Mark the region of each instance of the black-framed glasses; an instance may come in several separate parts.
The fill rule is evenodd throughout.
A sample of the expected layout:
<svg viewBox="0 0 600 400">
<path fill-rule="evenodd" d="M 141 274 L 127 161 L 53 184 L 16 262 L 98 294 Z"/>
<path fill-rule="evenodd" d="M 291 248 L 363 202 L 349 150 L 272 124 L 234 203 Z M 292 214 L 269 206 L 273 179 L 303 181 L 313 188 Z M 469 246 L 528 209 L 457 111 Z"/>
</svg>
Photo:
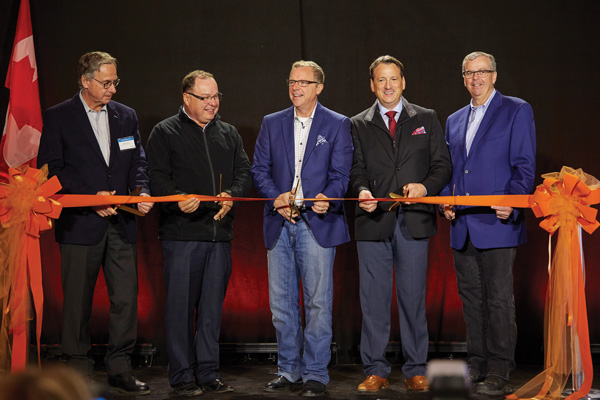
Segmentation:
<svg viewBox="0 0 600 400">
<path fill-rule="evenodd" d="M 120 78 L 118 78 L 113 81 L 107 80 L 109 81 L 100 81 L 94 78 L 93 79 L 102 85 L 104 89 L 108 90 L 111 86 L 112 84 L 115 88 L 119 85 L 120 81 Z"/>
<path fill-rule="evenodd" d="M 496 71 L 492 70 L 486 70 L 470 71 L 466 70 L 468 71 L 464 71 L 462 75 L 466 78 L 473 78 L 474 76 L 481 77 L 479 78 L 487 76 L 488 73 L 492 73 Z"/>
<path fill-rule="evenodd" d="M 310 84 L 319 84 L 321 83 L 316 81 L 300 80 L 292 80 L 288 79 L 286 81 L 289 87 L 295 86 L 293 85 L 297 83 L 300 87 L 306 87 Z"/>
<path fill-rule="evenodd" d="M 219 91 L 216 95 L 205 97 L 199 96 L 192 93 L 186 92 L 184 93 L 192 96 L 200 100 L 201 101 L 221 101 L 223 96 L 224 95 L 220 92 Z"/>
</svg>

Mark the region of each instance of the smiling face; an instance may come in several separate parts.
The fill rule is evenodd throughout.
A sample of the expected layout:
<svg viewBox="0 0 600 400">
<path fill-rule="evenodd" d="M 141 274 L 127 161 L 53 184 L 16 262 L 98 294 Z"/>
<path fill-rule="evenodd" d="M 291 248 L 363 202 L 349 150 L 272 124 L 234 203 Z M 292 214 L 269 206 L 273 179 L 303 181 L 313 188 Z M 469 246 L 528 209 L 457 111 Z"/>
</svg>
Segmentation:
<svg viewBox="0 0 600 400">
<path fill-rule="evenodd" d="M 81 76 L 82 96 L 87 105 L 94 111 L 99 111 L 104 105 L 109 103 L 116 92 L 115 86 L 111 84 L 108 89 L 104 89 L 102 82 L 113 82 L 118 78 L 116 66 L 113 64 L 103 64 L 95 74 L 93 79 L 89 80 L 83 75 Z"/>
<path fill-rule="evenodd" d="M 371 89 L 375 94 L 381 105 L 390 111 L 395 108 L 401 100 L 401 97 L 406 85 L 404 77 L 401 74 L 400 68 L 396 65 L 392 63 L 380 63 L 373 71 L 373 77 L 371 80 Z"/>
<path fill-rule="evenodd" d="M 305 87 L 300 87 L 297 83 L 289 87 L 289 95 L 296 110 L 297 115 L 303 117 L 310 117 L 311 114 L 317 102 L 318 96 L 321 92 L 324 86 L 323 84 L 318 84 L 312 83 Z M 312 67 L 299 67 L 293 69 L 290 74 L 289 79 L 298 81 L 302 80 L 311 81 L 316 81 Z"/>
<path fill-rule="evenodd" d="M 497 72 L 487 73 L 485 77 L 480 77 L 475 74 L 470 78 L 464 77 L 464 84 L 472 97 L 474 106 L 479 106 L 485 103 L 494 90 L 494 85 L 497 78 Z M 489 58 L 485 56 L 481 56 L 465 62 L 464 71 L 469 71 L 492 70 Z"/>
<path fill-rule="evenodd" d="M 198 96 L 206 98 L 204 101 L 185 93 L 183 94 L 184 108 L 189 117 L 202 127 L 203 127 L 215 117 L 218 111 L 220 105 L 220 101 L 216 99 L 219 92 L 217 82 L 212 78 L 207 78 L 205 79 L 197 78 L 196 77 L 194 87 L 187 91 Z M 212 97 L 214 99 L 208 99 Z"/>
</svg>

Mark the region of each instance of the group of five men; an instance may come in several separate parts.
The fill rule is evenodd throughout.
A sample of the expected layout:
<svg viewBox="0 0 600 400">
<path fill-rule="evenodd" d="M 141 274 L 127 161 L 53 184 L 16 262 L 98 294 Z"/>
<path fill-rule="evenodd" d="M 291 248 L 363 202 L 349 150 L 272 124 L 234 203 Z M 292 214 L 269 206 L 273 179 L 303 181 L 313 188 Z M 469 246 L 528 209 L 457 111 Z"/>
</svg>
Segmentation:
<svg viewBox="0 0 600 400">
<path fill-rule="evenodd" d="M 360 349 L 366 378 L 358 387 L 359 392 L 372 392 L 387 388 L 391 367 L 385 356 L 390 333 L 390 310 L 395 278 L 404 362 L 402 369 L 407 390 L 421 391 L 429 388 L 425 376 L 428 342 L 425 302 L 428 238 L 436 234 L 436 213 L 441 212 L 452 222 L 451 237 L 459 290 L 466 322 L 470 377 L 478 393 L 494 395 L 508 393 L 510 372 L 514 369 L 516 334 L 512 271 L 517 246 L 525 241 L 523 211 L 506 207 L 440 207 L 408 202 L 391 210 L 388 202 L 376 201 L 394 191 L 409 198 L 439 195 L 530 194 L 535 173 L 535 131 L 531 106 L 519 99 L 503 96 L 493 88 L 497 75 L 494 57 L 481 51 L 469 54 L 463 61 L 464 84 L 471 95 L 471 104 L 448 117 L 445 137 L 435 111 L 408 102 L 402 95 L 406 85 L 403 64 L 390 55 L 377 58 L 369 68 L 371 89 L 377 98 L 371 107 L 350 119 L 324 107 L 317 99 L 324 88 L 325 75 L 321 67 L 310 60 L 293 63 L 287 83 L 292 107 L 264 117 L 256 143 L 252 167 L 236 128 L 220 119 L 218 111 L 222 95 L 213 74 L 197 70 L 187 75 L 182 82 L 182 105 L 177 114 L 155 125 L 143 151 L 135 111 L 112 100 L 119 82 L 115 59 L 107 53 L 93 52 L 82 55 L 78 70 L 80 93 L 46 111 L 37 164 L 48 164 L 50 176 L 57 175 L 66 194 L 124 195 L 139 189 L 142 196 L 205 194 L 219 196 L 223 201 L 203 203 L 191 196 L 179 202 L 160 204 L 159 223 L 167 294 L 165 322 L 170 384 L 178 395 L 195 396 L 207 391 L 220 393 L 233 390 L 219 376 L 219 336 L 223 303 L 232 267 L 231 248 L 234 203 L 226 198 L 247 196 L 252 183 L 265 200 L 263 233 L 268 256 L 269 300 L 278 342 L 278 377 L 264 385 L 264 391 L 278 392 L 302 381 L 304 397 L 325 394 L 332 337 L 333 266 L 336 246 L 350 240 L 342 199 L 347 192 L 357 198 L 355 223 L 360 275 L 360 299 L 363 319 Z M 105 360 L 110 385 L 127 392 L 148 393 L 150 388 L 133 376 L 130 359 L 137 335 L 137 282 L 135 216 L 108 206 L 92 208 L 65 209 L 56 225 L 56 237 L 61 249 L 64 299 L 62 350 L 69 363 L 91 376 L 89 325 L 94 287 L 101 265 L 104 271 L 110 300 L 109 348 Z M 151 201 L 137 205 L 142 214 L 151 210 Z M 303 328 L 300 301 L 304 304 L 305 324 Z"/>
</svg>

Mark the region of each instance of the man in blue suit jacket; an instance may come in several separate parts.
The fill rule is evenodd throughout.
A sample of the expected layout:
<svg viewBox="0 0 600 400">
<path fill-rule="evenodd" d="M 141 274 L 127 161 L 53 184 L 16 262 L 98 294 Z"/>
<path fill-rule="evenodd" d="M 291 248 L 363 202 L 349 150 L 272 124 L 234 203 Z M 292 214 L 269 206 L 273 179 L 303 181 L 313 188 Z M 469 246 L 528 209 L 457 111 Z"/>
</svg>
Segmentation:
<svg viewBox="0 0 600 400">
<path fill-rule="evenodd" d="M 130 359 L 137 337 L 137 301 L 136 228 L 135 216 L 108 206 L 64 209 L 55 226 L 56 240 L 60 243 L 62 284 L 64 297 L 63 306 L 62 351 L 71 365 L 90 376 L 93 372 L 93 360 L 87 355 L 90 349 L 89 326 L 95 284 L 101 265 L 106 279 L 110 303 L 109 345 L 105 360 L 109 384 L 127 392 L 149 393 L 149 386 L 132 376 Z M 117 76 L 116 59 L 104 52 L 89 52 L 80 57 L 78 68 L 80 92 L 70 99 L 48 109 L 44 116 L 44 125 L 38 155 L 38 167 L 48 164 L 49 176 L 57 176 L 63 186 L 61 193 L 74 194 L 125 195 L 140 187 L 142 196 L 149 196 L 149 184 L 146 159 L 141 143 L 136 113 L 133 109 L 111 100 L 120 81 Z M 150 211 L 153 203 L 139 203 L 138 210 L 144 213 Z"/>
<path fill-rule="evenodd" d="M 458 207 L 454 209 L 444 206 L 445 217 L 452 221 L 451 236 L 459 294 L 463 304 L 463 310 L 467 331 L 467 346 L 470 368 L 470 377 L 478 394 L 503 395 L 510 392 L 509 380 L 511 371 L 515 368 L 514 356 L 517 332 L 513 292 L 513 276 L 512 271 L 517 246 L 526 242 L 524 210 L 507 207 Z M 464 83 L 472 98 L 471 104 L 455 112 L 447 119 L 446 138 L 450 149 L 453 166 L 452 179 L 441 195 L 483 195 L 530 194 L 533 188 L 535 169 L 536 139 L 532 106 L 520 99 L 501 95 L 494 87 L 497 76 L 495 59 L 491 54 L 475 52 L 466 56 L 463 62 Z"/>
<path fill-rule="evenodd" d="M 302 379 L 304 396 L 314 396 L 323 394 L 329 379 L 327 368 L 330 358 L 330 347 L 332 339 L 332 273 L 336 246 L 350 240 L 342 201 L 303 201 L 302 198 L 342 198 L 347 191 L 353 151 L 349 119 L 318 104 L 318 96 L 323 89 L 324 72 L 315 62 L 299 61 L 293 64 L 288 80 L 289 94 L 293 107 L 264 117 L 254 152 L 254 164 L 251 170 L 257 190 L 263 197 L 271 199 L 266 201 L 264 213 L 264 238 L 268 253 L 269 291 L 271 309 L 278 342 L 278 377 L 264 386 L 266 391 L 281 390 Z M 300 283 L 304 298 L 306 327 L 302 333 L 299 297 Z"/>
</svg>

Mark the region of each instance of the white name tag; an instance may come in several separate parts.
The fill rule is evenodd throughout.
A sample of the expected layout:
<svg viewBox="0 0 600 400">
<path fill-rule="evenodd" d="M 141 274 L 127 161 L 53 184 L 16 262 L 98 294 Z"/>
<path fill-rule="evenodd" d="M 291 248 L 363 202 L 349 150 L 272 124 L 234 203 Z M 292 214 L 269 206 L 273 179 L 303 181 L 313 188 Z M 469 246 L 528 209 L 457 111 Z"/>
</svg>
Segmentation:
<svg viewBox="0 0 600 400">
<path fill-rule="evenodd" d="M 130 137 L 118 138 L 118 142 L 120 150 L 122 151 L 126 150 L 135 149 L 135 144 L 133 136 L 128 136 Z"/>
</svg>

